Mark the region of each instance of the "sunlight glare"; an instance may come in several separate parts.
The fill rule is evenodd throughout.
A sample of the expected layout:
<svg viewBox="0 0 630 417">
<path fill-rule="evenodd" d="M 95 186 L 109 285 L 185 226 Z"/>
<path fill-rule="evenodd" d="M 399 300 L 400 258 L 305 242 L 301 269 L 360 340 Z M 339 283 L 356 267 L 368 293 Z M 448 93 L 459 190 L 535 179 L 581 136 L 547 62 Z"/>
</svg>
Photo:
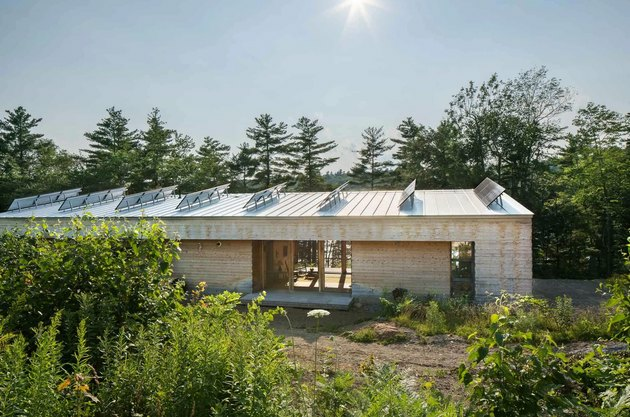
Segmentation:
<svg viewBox="0 0 630 417">
<path fill-rule="evenodd" d="M 369 12 L 369 8 L 374 7 L 383 8 L 383 7 L 378 0 L 345 0 L 333 9 L 338 12 L 347 11 L 347 16 L 344 31 L 350 25 L 356 22 L 359 18 L 370 28 L 371 25 Z"/>
</svg>

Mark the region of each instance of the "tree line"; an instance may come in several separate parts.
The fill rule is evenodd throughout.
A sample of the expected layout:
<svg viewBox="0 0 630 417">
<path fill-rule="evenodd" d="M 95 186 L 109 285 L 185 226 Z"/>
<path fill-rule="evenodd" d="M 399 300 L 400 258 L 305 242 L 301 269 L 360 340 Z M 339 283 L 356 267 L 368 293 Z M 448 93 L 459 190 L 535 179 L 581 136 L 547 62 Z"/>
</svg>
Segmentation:
<svg viewBox="0 0 630 417">
<path fill-rule="evenodd" d="M 178 183 L 181 192 L 191 192 L 230 181 L 232 192 L 251 192 L 285 181 L 293 190 L 314 191 L 330 189 L 349 178 L 358 187 L 371 189 L 400 188 L 416 178 L 418 188 L 472 188 L 487 176 L 506 187 L 508 193 L 535 213 L 533 239 L 536 276 L 579 278 L 605 277 L 620 271 L 623 265 L 621 251 L 630 226 L 630 113 L 623 115 L 600 104 L 590 103 L 577 111 L 570 127 L 561 121 L 573 108 L 573 93 L 543 67 L 528 70 L 511 79 L 502 80 L 495 74 L 483 83 L 470 82 L 453 96 L 443 118 L 435 127 L 427 126 L 408 116 L 397 126 L 398 138 L 387 138 L 383 127 L 371 126 L 360 133 L 361 145 L 355 162 L 348 172 L 322 173 L 339 158 L 334 155 L 338 143 L 321 139 L 323 127 L 318 120 L 302 117 L 291 127 L 267 114 L 261 114 L 245 132 L 247 139 L 231 152 L 231 148 L 208 135 L 197 149 L 193 138 L 169 127 L 156 107 L 148 114 L 145 130 L 131 130 L 121 110 L 112 107 L 91 132 L 84 133 L 89 146 L 79 156 L 63 150 L 35 130 L 42 119 L 33 117 L 22 107 L 7 111 L 0 123 L 0 205 L 4 210 L 15 197 L 79 186 L 86 192 L 126 186 L 131 193 Z"/>
</svg>

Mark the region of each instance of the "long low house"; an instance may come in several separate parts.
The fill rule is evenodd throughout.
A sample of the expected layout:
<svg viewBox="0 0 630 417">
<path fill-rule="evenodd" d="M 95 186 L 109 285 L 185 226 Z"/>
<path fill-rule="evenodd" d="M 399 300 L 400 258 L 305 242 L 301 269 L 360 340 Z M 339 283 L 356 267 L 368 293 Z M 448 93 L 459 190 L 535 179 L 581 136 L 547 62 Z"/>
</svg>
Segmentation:
<svg viewBox="0 0 630 417">
<path fill-rule="evenodd" d="M 469 295 L 480 298 L 503 291 L 531 294 L 532 288 L 531 212 L 505 193 L 503 188 L 488 178 L 475 189 L 439 190 L 415 190 L 415 181 L 402 191 L 347 191 L 347 183 L 332 192 L 284 192 L 284 183 L 256 193 L 230 194 L 228 184 L 185 195 L 177 195 L 175 186 L 126 196 L 124 188 L 82 195 L 78 189 L 14 200 L 7 212 L 0 213 L 0 229 L 19 227 L 32 217 L 55 221 L 89 213 L 96 217 L 118 219 L 158 218 L 164 222 L 170 236 L 181 240 L 181 259 L 174 265 L 175 276 L 184 278 L 189 288 L 204 280 L 209 291 L 233 290 L 243 293 L 246 301 L 265 289 L 270 304 L 311 306 L 318 305 L 347 307 L 352 298 L 368 301 L 396 288 L 403 288 L 414 294 Z"/>
</svg>

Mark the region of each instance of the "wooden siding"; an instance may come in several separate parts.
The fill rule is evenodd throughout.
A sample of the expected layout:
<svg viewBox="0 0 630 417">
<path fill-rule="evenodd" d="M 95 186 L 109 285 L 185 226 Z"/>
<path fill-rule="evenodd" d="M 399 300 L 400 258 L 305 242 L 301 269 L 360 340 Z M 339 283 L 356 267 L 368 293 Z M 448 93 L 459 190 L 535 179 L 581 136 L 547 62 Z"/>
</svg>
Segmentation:
<svg viewBox="0 0 630 417">
<path fill-rule="evenodd" d="M 398 287 L 406 289 L 415 294 L 431 294 L 448 295 L 450 291 L 450 242 L 370 242 L 352 241 L 352 290 L 353 296 L 362 297 L 369 297 L 380 296 L 384 290 L 391 290 Z"/>
<path fill-rule="evenodd" d="M 208 292 L 217 292 L 225 290 L 230 290 L 247 293 L 252 291 L 252 241 L 222 240 L 220 247 L 217 240 L 182 240 L 180 244 L 181 251 L 180 258 L 174 265 L 174 276 L 185 278 L 187 287 L 193 287 L 202 281 L 206 281 Z"/>
<path fill-rule="evenodd" d="M 252 261 L 252 240 L 349 240 L 355 245 L 364 242 L 434 242 L 475 241 L 475 294 L 481 300 L 488 294 L 498 295 L 502 290 L 530 295 L 532 290 L 532 265 L 531 216 L 511 216 L 466 216 L 374 217 L 369 219 L 353 217 L 263 218 L 168 218 L 162 219 L 170 236 L 178 237 L 187 241 L 198 240 L 209 241 L 211 247 L 219 239 L 225 244 L 232 242 L 239 248 L 234 252 L 217 248 L 217 265 L 212 261 L 199 260 L 201 267 L 193 267 L 195 248 L 190 259 L 182 259 L 182 266 L 177 268 L 194 280 L 201 276 L 215 276 L 216 285 L 225 285 L 226 289 L 233 289 L 237 281 L 244 292 L 247 284 L 251 289 Z M 24 225 L 24 219 L 6 219 L 0 219 L 0 226 L 8 228 Z M 362 288 L 353 286 L 353 293 L 360 294 Z M 382 287 L 393 288 L 384 279 Z M 60 219 L 61 226 L 69 219 Z M 355 259 L 353 259 L 353 273 L 355 266 Z M 384 261 L 385 266 L 390 258 Z M 185 269 L 190 268 L 192 273 Z"/>
</svg>

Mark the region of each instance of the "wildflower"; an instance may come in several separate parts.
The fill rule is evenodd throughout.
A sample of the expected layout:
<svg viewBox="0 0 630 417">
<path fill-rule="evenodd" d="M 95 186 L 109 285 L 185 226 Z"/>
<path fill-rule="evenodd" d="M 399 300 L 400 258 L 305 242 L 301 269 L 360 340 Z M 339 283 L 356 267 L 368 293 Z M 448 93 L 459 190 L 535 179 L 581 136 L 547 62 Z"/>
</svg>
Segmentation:
<svg viewBox="0 0 630 417">
<path fill-rule="evenodd" d="M 307 313 L 307 317 L 313 317 L 319 319 L 326 316 L 330 315 L 330 312 L 326 310 L 320 309 L 315 309 L 313 310 L 312 310 Z"/>
</svg>

